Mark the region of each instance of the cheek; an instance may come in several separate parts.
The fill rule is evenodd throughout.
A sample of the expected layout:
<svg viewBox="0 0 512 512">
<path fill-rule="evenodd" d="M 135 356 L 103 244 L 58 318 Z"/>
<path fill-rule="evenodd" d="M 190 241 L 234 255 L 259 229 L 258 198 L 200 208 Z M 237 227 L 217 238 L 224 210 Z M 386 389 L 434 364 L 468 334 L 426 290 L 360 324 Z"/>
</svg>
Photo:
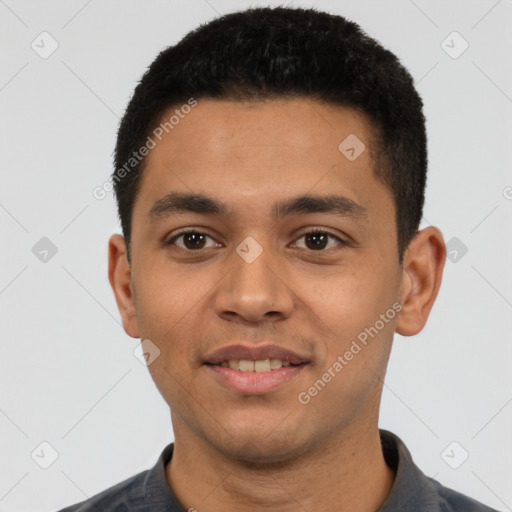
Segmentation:
<svg viewBox="0 0 512 512">
<path fill-rule="evenodd" d="M 366 267 L 343 269 L 320 282 L 317 280 L 314 285 L 305 283 L 301 293 L 305 300 L 306 310 L 313 311 L 312 320 L 317 327 L 318 343 L 323 345 L 322 355 L 315 370 L 315 374 L 318 378 L 329 369 L 336 374 L 337 378 L 332 380 L 339 383 L 345 381 L 341 386 L 355 386 L 351 391 L 357 393 L 357 387 L 371 385 L 375 378 L 375 374 L 380 374 L 384 371 L 389 354 L 400 303 L 396 302 L 399 295 L 399 286 L 394 277 L 381 273 L 375 264 L 373 272 Z M 341 356 L 343 371 L 336 373 L 332 367 Z M 332 384 L 333 390 L 338 385 Z"/>
<path fill-rule="evenodd" d="M 297 287 L 294 291 L 325 325 L 330 330 L 332 335 L 343 338 L 356 335 L 366 327 L 374 324 L 381 314 L 385 313 L 398 296 L 398 288 L 393 280 L 379 272 L 362 266 L 358 268 L 352 267 L 350 269 L 341 267 L 335 272 L 316 278 L 310 275 L 305 279 L 300 275 L 296 276 Z"/>
<path fill-rule="evenodd" d="M 159 380 L 166 380 L 165 371 L 162 375 L 163 368 L 174 375 L 180 375 L 183 380 L 187 371 L 196 366 L 201 344 L 206 338 L 211 337 L 210 326 L 211 311 L 208 311 L 208 299 L 218 280 L 218 273 L 209 271 L 197 272 L 182 270 L 168 264 L 152 262 L 144 273 L 140 273 L 137 288 L 137 315 L 141 337 L 150 339 L 160 349 L 160 356 L 154 363 L 155 367 L 150 369 Z M 160 374 L 156 373 L 160 367 Z"/>
<path fill-rule="evenodd" d="M 200 288 L 207 288 L 207 284 L 202 285 L 194 279 L 194 277 L 173 267 L 155 261 L 137 276 L 136 288 L 137 292 L 137 311 L 147 337 L 152 333 L 161 335 L 164 330 L 169 329 L 187 315 L 193 309 L 199 298 L 204 291 Z"/>
</svg>

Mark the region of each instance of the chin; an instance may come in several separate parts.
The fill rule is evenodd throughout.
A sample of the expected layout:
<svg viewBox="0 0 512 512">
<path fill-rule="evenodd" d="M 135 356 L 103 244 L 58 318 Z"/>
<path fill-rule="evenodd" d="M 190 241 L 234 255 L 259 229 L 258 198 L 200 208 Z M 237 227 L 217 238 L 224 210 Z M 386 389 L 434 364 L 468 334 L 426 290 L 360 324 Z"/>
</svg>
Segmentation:
<svg viewBox="0 0 512 512">
<path fill-rule="evenodd" d="M 223 436 L 222 440 L 217 440 L 215 447 L 227 457 L 237 460 L 251 466 L 266 466 L 286 463 L 295 458 L 303 454 L 306 443 L 302 436 L 297 435 L 297 432 L 286 432 L 283 430 L 275 431 L 275 424 L 270 428 L 259 428 L 252 425 L 250 428 L 244 429 L 238 424 L 236 429 L 229 429 L 232 434 L 231 436 Z"/>
<path fill-rule="evenodd" d="M 265 466 L 287 463 L 295 457 L 301 447 L 284 446 L 277 443 L 268 444 L 258 446 L 254 441 L 243 445 L 224 447 L 225 455 L 229 457 L 245 464 L 250 467 Z"/>
</svg>

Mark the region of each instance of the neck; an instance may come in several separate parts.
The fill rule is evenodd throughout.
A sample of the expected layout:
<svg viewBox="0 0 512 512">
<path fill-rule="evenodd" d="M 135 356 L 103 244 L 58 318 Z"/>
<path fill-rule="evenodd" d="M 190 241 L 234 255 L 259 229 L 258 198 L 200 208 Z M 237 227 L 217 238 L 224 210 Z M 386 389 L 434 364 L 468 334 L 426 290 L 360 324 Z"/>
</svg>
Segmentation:
<svg viewBox="0 0 512 512">
<path fill-rule="evenodd" d="M 175 428 L 176 439 L 172 458 L 166 469 L 167 480 L 177 498 L 185 508 L 205 512 L 222 510 L 228 512 L 243 510 L 249 512 L 270 508 L 276 512 L 287 512 L 299 510 L 318 510 L 374 512 L 382 505 L 390 491 L 394 480 L 394 472 L 385 464 L 377 424 L 372 428 L 356 429 L 326 440 L 299 458 L 276 464 L 259 465 L 249 464 L 226 457 L 203 440 L 194 436 L 178 435 L 183 433 L 181 428 Z"/>
</svg>

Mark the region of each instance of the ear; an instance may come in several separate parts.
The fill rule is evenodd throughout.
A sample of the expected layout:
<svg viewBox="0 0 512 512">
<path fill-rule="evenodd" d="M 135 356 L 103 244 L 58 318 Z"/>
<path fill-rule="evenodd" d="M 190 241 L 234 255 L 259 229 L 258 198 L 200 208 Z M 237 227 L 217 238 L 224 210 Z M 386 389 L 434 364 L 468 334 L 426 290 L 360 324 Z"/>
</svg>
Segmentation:
<svg viewBox="0 0 512 512">
<path fill-rule="evenodd" d="M 446 258 L 446 248 L 442 234 L 438 228 L 430 226 L 417 233 L 410 243 L 404 254 L 402 283 L 401 290 L 401 300 L 402 308 L 397 319 L 396 332 L 404 336 L 410 336 L 419 333 L 425 325 L 441 285 L 443 271 Z"/>
<path fill-rule="evenodd" d="M 110 237 L 108 247 L 108 275 L 111 286 L 113 290 L 119 311 L 122 318 L 123 328 L 128 335 L 134 338 L 140 337 L 136 314 L 133 291 L 131 281 L 131 267 L 127 257 L 126 245 L 124 237 L 118 234 L 115 234 Z"/>
</svg>

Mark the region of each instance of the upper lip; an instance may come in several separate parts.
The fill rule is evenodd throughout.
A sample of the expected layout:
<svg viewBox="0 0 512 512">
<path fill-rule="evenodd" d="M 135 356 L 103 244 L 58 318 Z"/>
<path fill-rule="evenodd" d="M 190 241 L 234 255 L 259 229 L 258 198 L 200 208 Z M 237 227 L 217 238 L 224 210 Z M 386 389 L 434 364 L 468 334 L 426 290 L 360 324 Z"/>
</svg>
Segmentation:
<svg viewBox="0 0 512 512">
<path fill-rule="evenodd" d="M 254 346 L 250 346 L 238 344 L 223 347 L 216 350 L 211 353 L 205 358 L 205 362 L 209 364 L 218 364 L 225 361 L 234 360 L 245 360 L 256 361 L 268 359 L 277 359 L 295 364 L 308 363 L 308 359 L 292 351 L 276 345 L 270 344 Z"/>
</svg>

